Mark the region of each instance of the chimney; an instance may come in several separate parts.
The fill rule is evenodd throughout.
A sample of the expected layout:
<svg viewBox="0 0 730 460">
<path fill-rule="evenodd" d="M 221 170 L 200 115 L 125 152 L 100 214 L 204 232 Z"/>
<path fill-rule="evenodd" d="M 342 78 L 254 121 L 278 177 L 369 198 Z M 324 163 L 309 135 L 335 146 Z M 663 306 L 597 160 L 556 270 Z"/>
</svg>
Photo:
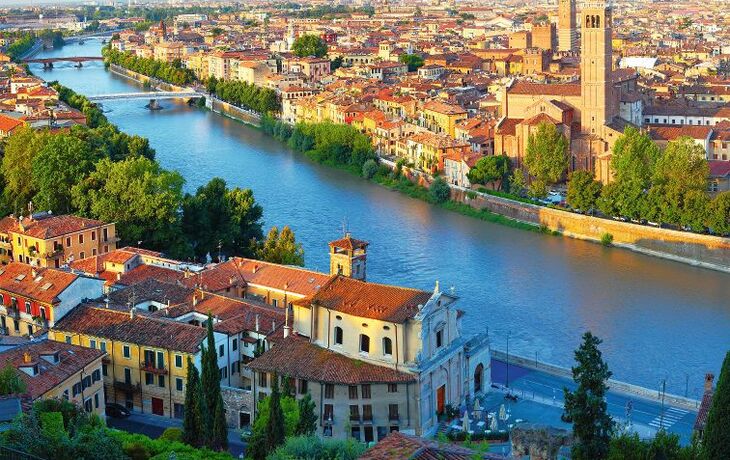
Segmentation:
<svg viewBox="0 0 730 460">
<path fill-rule="evenodd" d="M 289 321 L 289 310 L 288 306 L 285 306 L 285 322 L 283 334 L 285 338 L 289 336 L 290 332 L 290 328 L 288 323 Z"/>
<path fill-rule="evenodd" d="M 135 308 L 133 307 L 131 308 L 130 309 L 130 319 L 134 319 L 135 315 Z"/>
<path fill-rule="evenodd" d="M 271 331 L 274 332 L 276 328 L 276 321 L 274 320 L 272 320 L 272 327 Z"/>
<path fill-rule="evenodd" d="M 31 363 L 32 359 L 31 360 L 31 355 L 27 352 L 26 351 L 23 355 L 23 363 Z"/>
<path fill-rule="evenodd" d="M 197 295 L 194 294 L 193 299 L 193 306 L 196 306 L 198 302 Z"/>
<path fill-rule="evenodd" d="M 259 314 L 257 313 L 255 317 L 255 330 L 258 334 L 260 326 L 259 321 Z"/>
<path fill-rule="evenodd" d="M 116 277 L 118 281 L 121 280 L 121 272 L 118 272 L 117 275 L 117 277 Z"/>
<path fill-rule="evenodd" d="M 258 266 L 256 265 L 254 265 L 252 271 L 255 274 L 257 272 L 258 268 Z"/>
<path fill-rule="evenodd" d="M 704 388 L 705 392 L 712 391 L 713 388 L 714 374 L 708 372 L 705 376 L 705 381 Z"/>
</svg>

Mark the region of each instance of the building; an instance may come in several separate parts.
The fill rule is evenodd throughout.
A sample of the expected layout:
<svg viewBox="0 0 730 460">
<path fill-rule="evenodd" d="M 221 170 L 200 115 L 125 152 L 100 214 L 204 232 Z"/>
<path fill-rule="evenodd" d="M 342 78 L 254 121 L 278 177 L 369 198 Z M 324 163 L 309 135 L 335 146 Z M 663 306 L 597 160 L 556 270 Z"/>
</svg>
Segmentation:
<svg viewBox="0 0 730 460">
<path fill-rule="evenodd" d="M 64 399 L 84 408 L 88 412 L 103 416 L 105 412 L 105 397 L 102 373 L 102 360 L 105 355 L 103 351 L 90 349 L 68 344 L 47 340 L 40 340 L 0 352 L 0 366 L 4 368 L 8 364 L 15 368 L 24 384 L 31 401 L 50 399 Z"/>
<path fill-rule="evenodd" d="M 398 432 L 392 432 L 384 439 L 366 451 L 358 460 L 392 460 L 415 459 L 466 460 L 507 460 L 504 456 L 498 454 L 478 452 L 474 450 L 451 443 L 445 443 L 430 439 L 408 435 Z"/>
<path fill-rule="evenodd" d="M 282 338 L 273 340 L 270 349 L 246 365 L 254 372 L 253 391 L 259 399 L 271 393 L 274 375 L 286 375 L 294 380 L 298 397 L 309 391 L 318 409 L 318 435 L 342 438 L 352 437 L 365 442 L 380 440 L 394 430 L 423 436 L 437 428 L 437 414 L 443 413 L 449 405 L 459 406 L 465 399 L 486 391 L 489 384 L 489 344 L 485 334 L 469 340 L 461 334 L 462 312 L 456 308 L 457 296 L 441 291 L 437 282 L 433 292 L 366 282 L 364 272 L 359 280 L 339 273 L 341 266 L 357 266 L 366 259 L 367 243 L 347 237 L 330 244 L 331 267 L 336 270 L 314 294 L 293 302 L 291 323 L 287 322 Z M 341 252 L 344 247 L 360 248 L 360 251 Z"/>
<path fill-rule="evenodd" d="M 79 306 L 57 323 L 49 333 L 49 340 L 100 350 L 108 354 L 103 367 L 104 384 L 108 402 L 121 404 L 134 411 L 182 419 L 184 413 L 185 385 L 189 358 L 196 367 L 201 368 L 201 347 L 206 337 L 206 329 L 202 327 L 143 315 L 122 305 L 106 305 L 102 302 L 89 302 Z M 223 334 L 213 333 L 219 356 L 219 368 L 227 369 L 226 338 Z"/>
<path fill-rule="evenodd" d="M 714 379 L 714 374 L 708 373 L 705 377 L 704 390 L 701 402 L 693 428 L 693 433 L 701 440 L 703 436 L 705 427 L 707 422 L 707 417 L 712 406 L 712 402 L 714 393 L 714 389 L 713 385 Z"/>
<path fill-rule="evenodd" d="M 576 23 L 576 0 L 559 0 L 558 5 L 558 51 L 571 52 L 577 50 Z"/>
<path fill-rule="evenodd" d="M 455 137 L 455 129 L 458 124 L 467 118 L 467 111 L 461 106 L 436 100 L 432 100 L 425 103 L 421 111 L 421 126 L 437 134 L 445 134 L 453 138 Z"/>
<path fill-rule="evenodd" d="M 32 336 L 42 334 L 48 327 L 52 327 L 75 307 L 86 299 L 101 297 L 103 289 L 103 280 L 96 278 L 50 268 L 39 268 L 16 262 L 12 262 L 0 269 L 0 333 L 5 335 L 20 336 L 25 335 Z"/>
<path fill-rule="evenodd" d="M 11 261 L 21 262 L 41 267 L 59 267 L 75 260 L 106 253 L 116 249 L 117 238 L 114 223 L 108 223 L 71 215 L 53 215 L 49 212 L 40 212 L 27 217 L 10 215 L 0 220 L 0 261 L 5 264 Z"/>
</svg>

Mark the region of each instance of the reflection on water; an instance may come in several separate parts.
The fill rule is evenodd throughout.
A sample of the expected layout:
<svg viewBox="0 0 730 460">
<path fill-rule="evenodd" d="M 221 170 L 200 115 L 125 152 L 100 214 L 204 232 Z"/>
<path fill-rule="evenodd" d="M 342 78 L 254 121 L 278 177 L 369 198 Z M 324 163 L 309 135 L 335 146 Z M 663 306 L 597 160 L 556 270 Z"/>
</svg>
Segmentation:
<svg viewBox="0 0 730 460">
<path fill-rule="evenodd" d="M 253 188 L 258 201 L 264 206 L 266 226 L 290 224 L 304 245 L 308 267 L 324 271 L 328 269 L 326 242 L 341 235 L 344 225 L 358 237 L 370 240 L 368 274 L 371 281 L 406 285 L 431 290 L 437 279 L 446 288 L 453 286 L 465 311 L 464 326 L 467 333 L 489 328 L 495 347 L 504 349 L 510 333 L 510 351 L 568 366 L 581 334 L 588 329 L 604 339 L 603 350 L 617 378 L 652 387 L 667 376 L 670 389 L 684 394 L 685 374 L 690 376 L 690 393 L 698 396 L 705 371 L 718 372 L 724 352 L 730 348 L 730 279 L 728 275 L 580 241 L 516 230 L 450 213 L 374 185 L 339 171 L 313 165 L 257 130 L 208 112 L 163 100 L 163 111 L 151 112 L 143 109 L 144 101 L 105 102 L 109 118 L 125 131 L 149 137 L 163 166 L 181 171 L 190 192 L 214 176 L 221 176 L 231 185 Z M 33 70 L 48 80 L 56 79 L 82 93 L 97 94 L 139 90 L 129 81 L 106 72 L 100 63 L 91 63 L 82 69 L 59 67 L 47 72 L 34 66 Z M 87 55 L 98 51 L 98 42 L 45 53 L 49 55 Z"/>
</svg>

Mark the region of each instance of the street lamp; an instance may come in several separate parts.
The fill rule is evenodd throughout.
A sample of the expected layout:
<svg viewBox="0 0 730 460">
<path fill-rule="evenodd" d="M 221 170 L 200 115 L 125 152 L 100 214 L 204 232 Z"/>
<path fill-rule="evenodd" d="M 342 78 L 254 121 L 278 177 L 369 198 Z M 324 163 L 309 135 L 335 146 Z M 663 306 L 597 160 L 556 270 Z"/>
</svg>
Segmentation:
<svg viewBox="0 0 730 460">
<path fill-rule="evenodd" d="M 508 329 L 507 336 L 507 352 L 506 373 L 506 387 L 509 388 L 509 346 L 510 332 Z"/>
</svg>

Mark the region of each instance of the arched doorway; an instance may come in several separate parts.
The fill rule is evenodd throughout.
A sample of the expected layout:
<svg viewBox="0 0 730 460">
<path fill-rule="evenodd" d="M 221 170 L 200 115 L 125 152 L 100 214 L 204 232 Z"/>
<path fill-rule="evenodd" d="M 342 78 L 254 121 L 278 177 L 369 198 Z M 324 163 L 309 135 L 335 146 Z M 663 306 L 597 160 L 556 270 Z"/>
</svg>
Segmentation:
<svg viewBox="0 0 730 460">
<path fill-rule="evenodd" d="M 475 394 L 482 391 L 482 387 L 484 368 L 483 364 L 479 363 L 475 368 L 474 377 L 474 392 Z"/>
</svg>

